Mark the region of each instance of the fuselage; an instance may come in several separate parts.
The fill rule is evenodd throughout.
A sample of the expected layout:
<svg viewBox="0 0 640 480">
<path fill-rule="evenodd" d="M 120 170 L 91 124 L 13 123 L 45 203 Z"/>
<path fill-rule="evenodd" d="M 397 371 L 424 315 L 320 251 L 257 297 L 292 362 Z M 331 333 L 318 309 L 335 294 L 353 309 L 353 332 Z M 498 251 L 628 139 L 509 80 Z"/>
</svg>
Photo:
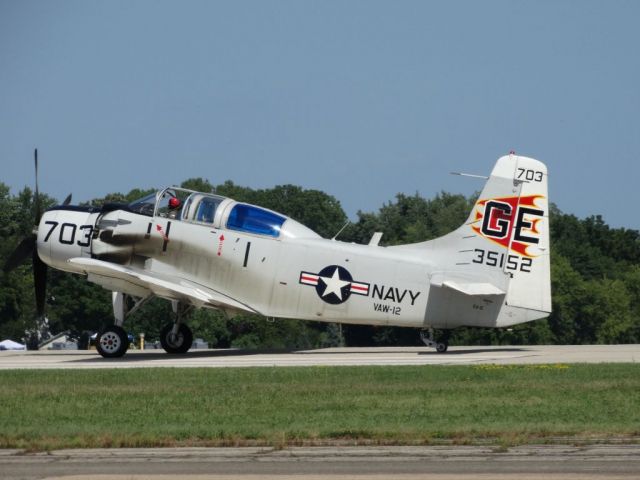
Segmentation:
<svg viewBox="0 0 640 480">
<path fill-rule="evenodd" d="M 85 273 L 67 261 L 71 258 L 84 257 L 103 260 L 144 270 L 178 282 L 182 279 L 213 289 L 238 300 L 247 306 L 247 310 L 269 317 L 296 318 L 308 320 L 421 327 L 424 322 L 428 289 L 428 264 L 410 252 L 376 246 L 360 245 L 324 239 L 292 219 L 285 219 L 278 238 L 231 230 L 218 225 L 174 219 L 163 216 L 153 217 L 118 209 L 105 213 L 70 207 L 62 207 L 45 212 L 39 230 L 38 247 L 41 258 L 52 267 L 75 273 Z M 121 290 L 126 290 L 126 285 L 113 284 Z"/>
<path fill-rule="evenodd" d="M 62 270 L 89 275 L 88 279 L 108 289 L 142 297 L 149 293 L 139 284 L 77 266 L 69 259 L 90 258 L 124 266 L 176 285 L 183 283 L 213 290 L 235 301 L 234 305 L 221 307 L 229 313 L 243 310 L 265 316 L 342 323 L 448 328 L 464 325 L 493 327 L 510 325 L 543 317 L 546 313 L 509 306 L 503 295 L 490 293 L 482 298 L 460 294 L 443 286 L 447 279 L 476 280 L 460 266 L 472 264 L 475 251 L 457 246 L 445 237 L 432 242 L 398 247 L 356 244 L 324 239 L 295 220 L 270 211 L 217 196 L 191 192 L 180 212 L 171 212 L 160 205 L 164 192 L 159 192 L 153 200 L 135 205 L 112 205 L 101 208 L 57 207 L 45 212 L 38 231 L 38 253 L 45 263 Z M 487 273 L 496 285 L 507 282 L 510 272 L 495 268 Z M 172 300 L 184 300 L 179 294 L 168 288 L 159 295 Z"/>
</svg>

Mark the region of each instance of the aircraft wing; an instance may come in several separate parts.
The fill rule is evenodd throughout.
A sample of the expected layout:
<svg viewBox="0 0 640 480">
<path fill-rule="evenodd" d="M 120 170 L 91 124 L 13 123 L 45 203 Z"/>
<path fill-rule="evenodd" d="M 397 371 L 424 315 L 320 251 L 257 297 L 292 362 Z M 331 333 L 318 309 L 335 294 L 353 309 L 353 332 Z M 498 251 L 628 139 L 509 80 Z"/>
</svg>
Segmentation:
<svg viewBox="0 0 640 480">
<path fill-rule="evenodd" d="M 185 301 L 200 307 L 208 307 L 239 310 L 259 314 L 259 312 L 251 307 L 222 293 L 188 280 L 168 277 L 126 266 L 119 265 L 95 259 L 79 257 L 67 260 L 71 263 L 82 268 L 87 275 L 95 277 L 93 281 L 100 284 L 109 285 L 113 279 L 122 281 L 132 285 L 138 290 L 145 289 L 159 297 Z"/>
</svg>

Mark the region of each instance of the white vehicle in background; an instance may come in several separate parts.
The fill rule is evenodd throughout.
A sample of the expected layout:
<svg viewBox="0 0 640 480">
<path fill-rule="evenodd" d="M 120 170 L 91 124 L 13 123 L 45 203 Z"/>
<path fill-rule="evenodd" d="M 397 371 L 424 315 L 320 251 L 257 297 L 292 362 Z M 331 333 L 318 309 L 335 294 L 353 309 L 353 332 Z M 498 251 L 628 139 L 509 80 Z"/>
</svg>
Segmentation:
<svg viewBox="0 0 640 480">
<path fill-rule="evenodd" d="M 9 339 L 7 339 L 0 342 L 0 351 L 5 350 L 25 350 L 26 346 L 17 342 L 13 341 Z"/>
</svg>

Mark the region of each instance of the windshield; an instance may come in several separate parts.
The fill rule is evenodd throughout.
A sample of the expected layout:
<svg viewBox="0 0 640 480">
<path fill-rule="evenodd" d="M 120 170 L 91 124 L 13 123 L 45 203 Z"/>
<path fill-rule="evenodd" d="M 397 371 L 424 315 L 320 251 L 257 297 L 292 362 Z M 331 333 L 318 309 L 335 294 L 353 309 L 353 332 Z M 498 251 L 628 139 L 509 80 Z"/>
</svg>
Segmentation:
<svg viewBox="0 0 640 480">
<path fill-rule="evenodd" d="M 129 204 L 129 208 L 132 212 L 141 214 L 149 216 L 153 216 L 155 205 L 157 192 L 154 192 L 140 199 L 134 201 Z"/>
<path fill-rule="evenodd" d="M 190 193 L 190 191 L 183 191 L 179 189 L 169 188 L 159 192 L 152 193 L 140 199 L 138 199 L 128 204 L 130 211 L 140 214 L 150 216 L 154 215 L 175 218 L 179 218 L 182 206 L 186 198 Z"/>
</svg>

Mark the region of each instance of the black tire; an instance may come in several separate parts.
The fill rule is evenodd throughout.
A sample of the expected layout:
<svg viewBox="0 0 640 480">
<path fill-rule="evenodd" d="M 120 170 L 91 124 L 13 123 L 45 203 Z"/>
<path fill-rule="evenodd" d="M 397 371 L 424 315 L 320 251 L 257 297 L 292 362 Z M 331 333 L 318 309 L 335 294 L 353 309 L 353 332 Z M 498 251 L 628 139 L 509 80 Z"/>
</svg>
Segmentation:
<svg viewBox="0 0 640 480">
<path fill-rule="evenodd" d="M 436 351 L 439 353 L 444 353 L 447 351 L 448 347 L 448 343 L 446 342 L 438 342 L 436 346 Z"/>
<path fill-rule="evenodd" d="M 101 330 L 96 340 L 96 347 L 101 356 L 108 358 L 113 358 L 122 357 L 127 352 L 129 345 L 129 341 L 127 333 L 123 328 L 116 325 L 112 325 Z"/>
<path fill-rule="evenodd" d="M 190 349 L 193 342 L 193 336 L 192 332 L 188 326 L 184 324 L 180 324 L 178 333 L 173 339 L 171 333 L 174 324 L 169 324 L 163 328 L 160 334 L 160 342 L 163 348 L 167 353 L 174 354 L 184 354 Z"/>
</svg>

